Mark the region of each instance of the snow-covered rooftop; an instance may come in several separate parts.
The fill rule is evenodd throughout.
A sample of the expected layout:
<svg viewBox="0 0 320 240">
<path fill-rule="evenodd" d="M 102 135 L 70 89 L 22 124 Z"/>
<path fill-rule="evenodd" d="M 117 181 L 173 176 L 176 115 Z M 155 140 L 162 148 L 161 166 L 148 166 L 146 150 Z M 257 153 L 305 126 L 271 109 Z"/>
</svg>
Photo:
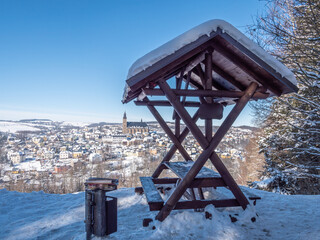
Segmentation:
<svg viewBox="0 0 320 240">
<path fill-rule="evenodd" d="M 216 19 L 208 21 L 197 26 L 143 56 L 133 63 L 128 72 L 123 102 L 127 102 L 138 96 L 141 92 L 141 88 L 145 88 L 150 81 L 156 82 L 161 78 L 167 79 L 177 74 L 177 69 L 184 67 L 188 67 L 186 71 L 190 71 L 199 64 L 203 64 L 204 57 L 204 53 L 209 47 L 215 49 L 212 58 L 213 64 L 218 67 L 221 71 L 213 69 L 213 77 L 217 83 L 221 85 L 226 90 L 233 91 L 238 90 L 222 75 L 225 73 L 230 76 L 237 82 L 245 88 L 253 81 L 268 89 L 270 96 L 279 95 L 299 90 L 296 88 L 297 82 L 295 76 L 289 69 L 234 27 L 225 21 Z M 195 82 L 201 83 L 197 76 L 192 76 Z"/>
<path fill-rule="evenodd" d="M 213 19 L 215 20 L 210 20 L 201 24 L 182 34 L 145 55 L 134 62 L 130 68 L 128 74 L 127 79 L 128 79 L 140 72 L 151 66 L 155 63 L 164 58 L 174 53 L 178 50 L 187 45 L 197 40 L 202 36 L 207 35 L 208 37 L 219 28 L 224 32 L 228 34 L 248 49 L 250 50 L 276 70 L 276 71 L 296 85 L 297 83 L 296 79 L 294 75 L 289 69 L 276 59 L 265 51 L 259 46 L 247 37 L 237 29 L 229 23 L 223 20 L 217 19 Z"/>
</svg>

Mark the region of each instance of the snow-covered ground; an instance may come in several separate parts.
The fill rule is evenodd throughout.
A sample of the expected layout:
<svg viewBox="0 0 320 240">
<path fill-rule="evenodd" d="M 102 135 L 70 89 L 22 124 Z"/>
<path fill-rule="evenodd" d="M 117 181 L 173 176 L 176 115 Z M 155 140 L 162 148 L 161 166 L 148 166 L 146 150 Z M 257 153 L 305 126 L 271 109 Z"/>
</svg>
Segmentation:
<svg viewBox="0 0 320 240">
<path fill-rule="evenodd" d="M 293 239 L 320 240 L 320 195 L 314 196 L 298 195 L 294 196 L 282 195 L 251 189 L 247 189 L 262 197 L 255 208 L 251 207 L 245 211 L 239 210 L 232 210 L 218 211 L 212 206 L 207 206 L 206 210 L 212 213 L 212 220 L 206 219 L 203 212 L 195 212 L 191 210 L 175 211 L 163 222 L 155 222 L 156 229 L 152 231 L 152 225 L 146 228 L 142 227 L 142 218 L 154 218 L 157 212 L 150 212 L 144 196 L 135 195 L 133 188 L 122 188 L 109 194 L 118 198 L 118 231 L 105 239 L 184 239 L 219 239 L 223 240 L 234 239 Z M 0 239 L 85 239 L 84 218 L 84 193 L 59 195 L 40 192 L 24 193 L 12 192 L 2 189 L 0 193 Z M 231 224 L 229 213 L 239 212 L 238 222 Z M 249 221 L 256 212 L 259 216 L 256 222 Z"/>
</svg>

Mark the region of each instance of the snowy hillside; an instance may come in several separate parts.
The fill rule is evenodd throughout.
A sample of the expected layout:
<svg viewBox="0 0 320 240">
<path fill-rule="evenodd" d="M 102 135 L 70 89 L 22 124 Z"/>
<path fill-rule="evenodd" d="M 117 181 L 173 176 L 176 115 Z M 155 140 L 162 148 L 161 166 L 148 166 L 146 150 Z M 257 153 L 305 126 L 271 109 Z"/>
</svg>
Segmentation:
<svg viewBox="0 0 320 240">
<path fill-rule="evenodd" d="M 203 212 L 185 211 L 174 211 L 163 223 L 155 222 L 156 229 L 152 230 L 151 226 L 147 228 L 142 227 L 143 218 L 150 217 L 154 218 L 156 212 L 149 212 L 144 196 L 135 195 L 133 188 L 123 188 L 109 194 L 118 198 L 118 232 L 111 235 L 106 239 L 190 239 L 219 239 L 223 240 L 234 239 L 320 239 L 320 227 L 319 223 L 320 215 L 320 196 L 310 196 L 298 195 L 294 196 L 282 195 L 250 189 L 249 190 L 262 197 L 255 208 L 250 208 L 245 211 L 237 210 L 239 214 L 238 221 L 234 223 L 230 222 L 229 214 L 235 211 L 218 211 L 209 205 L 206 210 L 212 213 L 212 220 L 206 219 Z M 47 194 L 42 192 L 22 193 L 0 190 L 0 239 L 85 239 L 84 220 L 84 193 L 68 194 L 63 195 Z M 253 224 L 250 219 L 256 212 L 259 216 Z"/>
<path fill-rule="evenodd" d="M 0 132 L 17 133 L 15 132 L 24 131 L 39 131 L 41 130 L 32 124 L 21 123 L 17 122 L 1 121 L 0 122 Z"/>
</svg>

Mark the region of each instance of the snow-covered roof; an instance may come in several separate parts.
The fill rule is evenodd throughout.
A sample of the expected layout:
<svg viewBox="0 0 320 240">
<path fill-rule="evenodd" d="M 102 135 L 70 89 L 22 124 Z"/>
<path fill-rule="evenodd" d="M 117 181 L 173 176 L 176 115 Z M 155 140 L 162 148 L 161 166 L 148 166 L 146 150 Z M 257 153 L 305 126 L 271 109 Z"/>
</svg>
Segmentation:
<svg viewBox="0 0 320 240">
<path fill-rule="evenodd" d="M 127 77 L 127 82 L 124 94 L 124 102 L 128 102 L 132 99 L 126 99 L 131 91 L 135 91 L 148 84 L 144 80 L 143 84 L 136 84 L 151 76 L 163 68 L 170 63 L 181 57 L 185 54 L 194 50 L 195 48 L 203 46 L 206 42 L 211 41 L 217 55 L 212 57 L 216 65 L 223 64 L 227 68 L 219 67 L 232 76 L 232 71 L 235 72 L 242 69 L 231 61 L 225 61 L 225 55 L 221 53 L 215 44 L 217 43 L 222 44 L 221 46 L 234 54 L 247 57 L 248 67 L 251 63 L 257 65 L 264 71 L 262 75 L 270 74 L 280 82 L 279 84 L 285 85 L 280 93 L 272 94 L 279 95 L 290 92 L 297 91 L 296 85 L 297 83 L 295 76 L 289 69 L 234 27 L 225 21 L 216 19 L 201 24 L 182 34 L 177 37 L 145 55 L 134 62 L 130 68 Z M 234 76 L 236 80 L 244 83 L 245 79 L 251 81 L 250 77 L 244 76 L 241 80 Z M 197 64 L 205 58 L 199 55 Z M 270 84 L 276 84 L 273 79 Z M 149 79 L 147 80 L 157 81 L 157 79 Z M 200 52 L 195 52 L 193 56 Z M 221 75 L 219 79 L 224 79 Z M 253 69 L 255 65 L 251 65 Z M 280 87 L 275 85 L 275 88 Z M 203 51 L 205 49 L 199 49 Z"/>
<path fill-rule="evenodd" d="M 140 72 L 151 66 L 155 63 L 169 55 L 173 54 L 178 50 L 186 45 L 195 41 L 206 34 L 209 38 L 212 32 L 216 32 L 218 28 L 227 33 L 236 40 L 242 44 L 249 49 L 263 60 L 269 64 L 278 72 L 284 77 L 291 81 L 295 86 L 297 83 L 294 74 L 285 66 L 280 62 L 272 56 L 263 50 L 263 49 L 226 21 L 218 19 L 214 19 L 201 24 L 182 34 L 168 42 L 148 53 L 134 62 L 130 68 L 128 72 L 127 80 L 128 79 Z"/>
</svg>

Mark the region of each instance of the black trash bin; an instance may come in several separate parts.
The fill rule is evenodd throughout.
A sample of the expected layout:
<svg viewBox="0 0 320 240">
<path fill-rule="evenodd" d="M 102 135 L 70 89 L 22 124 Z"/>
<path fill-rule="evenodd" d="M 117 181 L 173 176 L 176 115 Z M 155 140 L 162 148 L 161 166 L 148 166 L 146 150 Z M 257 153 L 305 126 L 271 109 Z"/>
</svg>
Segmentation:
<svg viewBox="0 0 320 240">
<path fill-rule="evenodd" d="M 85 219 L 86 227 L 87 239 L 91 239 L 91 235 L 94 234 L 95 236 L 102 237 L 108 235 L 117 231 L 117 198 L 109 196 L 106 196 L 106 192 L 109 191 L 116 190 L 117 188 L 118 180 L 114 179 L 104 178 L 89 178 L 85 184 L 86 188 Z"/>
<path fill-rule="evenodd" d="M 106 201 L 107 223 L 106 235 L 109 235 L 117 231 L 117 198 L 113 197 L 107 196 Z"/>
</svg>

